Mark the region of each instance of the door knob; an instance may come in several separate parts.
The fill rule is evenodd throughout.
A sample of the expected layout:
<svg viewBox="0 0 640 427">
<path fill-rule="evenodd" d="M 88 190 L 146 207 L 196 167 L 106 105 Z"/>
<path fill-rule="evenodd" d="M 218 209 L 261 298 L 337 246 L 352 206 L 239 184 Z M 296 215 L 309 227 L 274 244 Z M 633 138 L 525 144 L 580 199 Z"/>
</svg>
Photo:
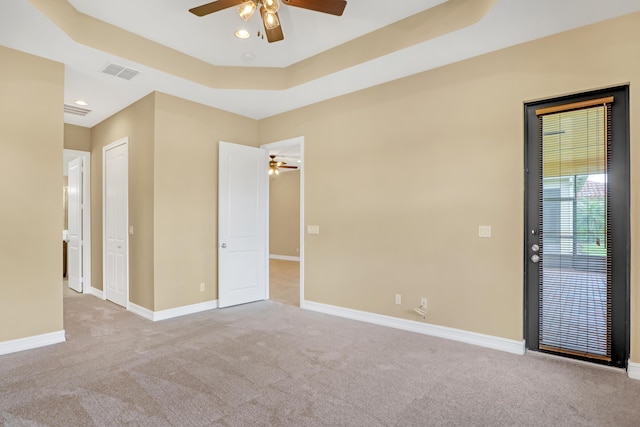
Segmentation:
<svg viewBox="0 0 640 427">
<path fill-rule="evenodd" d="M 222 249 L 227 248 L 227 244 L 226 243 L 222 243 L 221 246 Z"/>
<path fill-rule="evenodd" d="M 539 255 L 535 254 L 530 257 L 532 258 L 530 258 L 533 263 L 538 263 L 540 258 Z"/>
</svg>

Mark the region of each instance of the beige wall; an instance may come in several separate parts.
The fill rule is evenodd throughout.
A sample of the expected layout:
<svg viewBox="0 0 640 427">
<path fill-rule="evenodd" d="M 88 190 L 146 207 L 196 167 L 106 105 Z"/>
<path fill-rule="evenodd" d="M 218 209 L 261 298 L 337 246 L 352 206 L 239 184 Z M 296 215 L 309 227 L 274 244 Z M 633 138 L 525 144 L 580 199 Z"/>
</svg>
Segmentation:
<svg viewBox="0 0 640 427">
<path fill-rule="evenodd" d="M 155 228 L 154 238 L 155 266 L 155 311 L 208 301 L 217 298 L 217 219 L 218 141 L 222 141 L 255 146 L 258 140 L 257 121 L 157 92 L 156 100 L 154 198 Z M 200 283 L 205 283 L 205 292 L 200 292 Z"/>
<path fill-rule="evenodd" d="M 422 296 L 430 299 L 427 322 L 516 340 L 523 339 L 523 102 L 631 82 L 631 230 L 632 234 L 631 305 L 632 361 L 640 362 L 640 266 L 636 256 L 639 234 L 637 177 L 640 167 L 636 130 L 640 124 L 640 94 L 634 82 L 640 78 L 640 58 L 635 54 L 640 33 L 639 13 L 457 63 L 257 122 L 163 94 L 151 94 L 91 130 L 93 287 L 101 288 L 102 280 L 102 147 L 127 135 L 130 139 L 130 223 L 136 227 L 130 243 L 130 300 L 154 311 L 216 299 L 217 140 L 256 145 L 301 135 L 305 136 L 306 224 L 320 224 L 321 234 L 305 236 L 305 299 L 414 320 L 412 310 Z M 60 162 L 51 162 L 51 158 L 61 158 L 63 141 L 62 112 L 55 113 L 62 103 L 63 66 L 0 47 L 0 118 L 2 198 L 22 203 L 2 203 L 2 222 L 14 224 L 2 230 L 3 241 L 15 241 L 19 231 L 22 244 L 0 258 L 0 269 L 7 272 L 0 288 L 0 324 L 18 324 L 15 329 L 0 328 L 0 341 L 62 329 L 60 274 Z M 493 225 L 492 239 L 478 239 L 478 225 Z M 36 107 L 20 103 L 26 94 L 39 99 Z M 395 293 L 403 294 L 403 306 L 392 303 Z M 207 291 L 199 293 L 199 283 L 206 283 Z M 41 269 L 29 268 L 36 259 Z M 16 190 L 10 183 L 25 182 Z M 31 126 L 35 116 L 40 126 Z"/>
<path fill-rule="evenodd" d="M 305 299 L 413 320 L 417 320 L 411 309 L 419 304 L 420 296 L 430 299 L 427 322 L 517 340 L 523 339 L 523 191 L 523 102 L 640 80 L 640 57 L 636 54 L 640 30 L 640 13 L 493 53 L 260 121 L 260 136 L 262 143 L 301 135 L 305 136 L 305 223 L 320 225 L 321 234 L 305 236 Z M 638 250 L 638 177 L 640 157 L 636 131 L 640 125 L 640 94 L 636 85 L 631 85 L 631 210 L 633 253 Z M 632 259 L 631 293 L 632 303 L 632 359 L 640 363 L 639 264 L 635 255 Z M 478 239 L 478 225 L 492 225 L 493 238 Z M 403 306 L 393 305 L 395 293 L 403 294 Z M 337 157 L 348 162 L 334 162 Z"/>
<path fill-rule="evenodd" d="M 64 124 L 64 148 L 82 151 L 91 151 L 91 129 L 84 127 L 67 124 Z"/>
<path fill-rule="evenodd" d="M 217 298 L 217 183 L 218 141 L 222 140 L 256 146 L 257 136 L 257 121 L 160 93 L 153 93 L 91 129 L 92 141 L 92 236 L 92 278 L 94 287 L 102 290 L 102 147 L 124 137 L 129 136 L 129 220 L 134 229 L 134 235 L 130 237 L 130 301 L 147 309 L 156 311 L 209 301 Z M 200 283 L 205 283 L 205 292 L 200 292 Z"/>
<path fill-rule="evenodd" d="M 129 224 L 134 227 L 134 235 L 129 237 L 129 300 L 137 305 L 153 310 L 154 286 L 153 210 L 154 198 L 154 148 L 153 150 L 155 94 L 150 94 L 91 129 L 91 169 L 92 279 L 92 287 L 103 290 L 102 245 L 102 211 L 103 147 L 125 137 L 129 137 Z"/>
<path fill-rule="evenodd" d="M 275 178 L 270 179 L 269 192 L 270 199 L 269 206 L 269 251 L 271 255 L 299 256 L 300 230 L 300 172 L 296 170 L 284 173 L 282 173 Z"/>
<path fill-rule="evenodd" d="M 0 47 L 0 164 L 0 240 L 3 244 L 0 250 L 0 342 L 63 330 L 62 295 L 62 227 L 61 190 L 63 135 L 63 94 L 64 68 L 61 64 L 6 48 Z"/>
</svg>

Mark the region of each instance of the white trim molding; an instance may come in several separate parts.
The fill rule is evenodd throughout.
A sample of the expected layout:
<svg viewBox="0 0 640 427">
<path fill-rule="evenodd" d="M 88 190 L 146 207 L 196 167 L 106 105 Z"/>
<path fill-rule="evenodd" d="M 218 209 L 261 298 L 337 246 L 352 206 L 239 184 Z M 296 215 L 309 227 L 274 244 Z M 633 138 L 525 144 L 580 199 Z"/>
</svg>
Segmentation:
<svg viewBox="0 0 640 427">
<path fill-rule="evenodd" d="M 426 335 L 438 337 L 521 355 L 525 354 L 525 342 L 514 340 L 436 325 L 388 316 L 346 308 L 305 300 L 302 307 L 304 309 L 365 322 L 394 328 Z"/>
<path fill-rule="evenodd" d="M 138 305 L 130 302 L 129 305 L 128 310 L 135 314 L 152 321 L 159 321 L 201 312 L 218 308 L 218 299 L 210 301 L 158 311 L 153 311 Z"/>
<path fill-rule="evenodd" d="M 89 287 L 88 293 L 96 297 L 105 300 L 103 291 L 93 287 Z"/>
<path fill-rule="evenodd" d="M 2 355 L 46 346 L 61 343 L 66 341 L 65 330 L 18 339 L 8 341 L 0 342 L 0 355 Z"/>
<path fill-rule="evenodd" d="M 269 257 L 271 259 L 283 260 L 288 261 L 300 261 L 300 257 L 298 256 L 288 256 L 284 255 L 270 254 Z"/>
<path fill-rule="evenodd" d="M 631 362 L 629 360 L 627 370 L 628 375 L 629 379 L 640 380 L 640 363 L 637 363 Z"/>
<path fill-rule="evenodd" d="M 129 302 L 127 310 L 132 312 L 132 313 L 149 320 L 153 321 L 154 319 L 154 313 L 153 311 L 146 308 L 138 305 L 131 302 Z"/>
</svg>

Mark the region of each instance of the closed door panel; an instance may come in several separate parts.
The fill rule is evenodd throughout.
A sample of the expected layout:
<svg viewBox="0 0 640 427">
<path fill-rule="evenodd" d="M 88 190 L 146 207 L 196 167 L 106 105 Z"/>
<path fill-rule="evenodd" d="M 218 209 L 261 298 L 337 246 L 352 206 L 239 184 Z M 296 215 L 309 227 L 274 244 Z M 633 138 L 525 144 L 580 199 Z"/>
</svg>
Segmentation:
<svg viewBox="0 0 640 427">
<path fill-rule="evenodd" d="M 128 144 L 122 143 L 105 151 L 105 169 L 104 173 L 105 183 L 104 187 L 105 235 L 105 283 L 106 299 L 126 308 L 128 301 L 127 243 L 128 221 L 127 205 L 128 191 Z"/>
<path fill-rule="evenodd" d="M 628 88 L 624 87 L 527 105 L 527 127 L 526 264 L 526 341 L 529 349 L 621 367 L 625 365 L 629 352 L 629 256 L 628 251 L 629 243 Z"/>
</svg>

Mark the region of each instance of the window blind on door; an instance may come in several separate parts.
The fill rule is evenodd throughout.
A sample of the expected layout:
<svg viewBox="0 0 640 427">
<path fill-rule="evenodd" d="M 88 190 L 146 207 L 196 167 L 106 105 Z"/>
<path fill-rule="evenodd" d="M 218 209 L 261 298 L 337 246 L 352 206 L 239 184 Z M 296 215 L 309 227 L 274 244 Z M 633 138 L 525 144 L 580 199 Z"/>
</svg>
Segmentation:
<svg viewBox="0 0 640 427">
<path fill-rule="evenodd" d="M 608 199 L 609 151 L 611 136 L 611 105 L 613 97 L 562 106 L 537 111 L 540 123 L 540 216 L 541 260 L 539 264 L 539 349 L 610 361 L 611 351 L 611 303 L 610 234 L 607 229 L 610 218 Z"/>
</svg>

